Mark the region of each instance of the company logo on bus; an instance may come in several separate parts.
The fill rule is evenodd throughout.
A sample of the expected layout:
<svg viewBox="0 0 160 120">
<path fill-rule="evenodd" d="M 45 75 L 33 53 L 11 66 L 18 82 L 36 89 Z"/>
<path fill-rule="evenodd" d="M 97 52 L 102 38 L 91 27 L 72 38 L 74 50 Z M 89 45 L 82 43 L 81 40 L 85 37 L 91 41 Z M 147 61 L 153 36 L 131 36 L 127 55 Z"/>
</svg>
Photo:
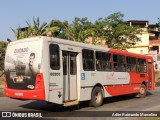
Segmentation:
<svg viewBox="0 0 160 120">
<path fill-rule="evenodd" d="M 27 47 L 28 48 L 22 48 L 16 49 L 15 48 L 14 53 L 16 53 L 28 52 L 28 50 L 30 48 Z"/>
<path fill-rule="evenodd" d="M 34 86 L 32 85 L 28 85 L 27 88 L 32 89 L 34 89 Z"/>
</svg>

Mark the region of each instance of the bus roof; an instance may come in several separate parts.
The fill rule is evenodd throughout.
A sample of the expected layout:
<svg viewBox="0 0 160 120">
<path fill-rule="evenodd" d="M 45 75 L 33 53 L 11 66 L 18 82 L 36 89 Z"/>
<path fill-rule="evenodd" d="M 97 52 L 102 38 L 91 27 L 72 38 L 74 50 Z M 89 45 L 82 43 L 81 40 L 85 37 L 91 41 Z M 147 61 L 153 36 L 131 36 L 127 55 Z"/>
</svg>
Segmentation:
<svg viewBox="0 0 160 120">
<path fill-rule="evenodd" d="M 127 55 L 129 56 L 141 58 L 152 59 L 152 57 L 150 56 L 140 54 L 129 52 L 122 50 L 112 49 L 110 50 L 111 52 L 112 53 L 124 55 L 128 56 Z"/>
<path fill-rule="evenodd" d="M 118 54 L 131 56 L 135 57 L 146 58 L 147 60 L 147 58 L 149 59 L 153 57 L 145 55 L 144 55 L 133 53 L 127 51 L 115 49 L 102 47 L 103 46 L 97 46 L 90 44 L 82 43 L 69 40 L 62 39 L 53 37 L 41 36 L 37 36 L 35 37 L 31 37 L 18 40 L 11 42 L 9 45 L 21 43 L 26 42 L 30 42 L 34 40 L 38 40 L 43 39 L 45 41 L 58 43 L 62 44 L 71 45 L 78 47 L 81 47 L 85 49 L 90 49 L 102 51 L 110 51 L 108 52 Z"/>
<path fill-rule="evenodd" d="M 58 43 L 68 45 L 72 45 L 78 47 L 87 48 L 85 49 L 89 48 L 95 50 L 99 50 L 106 51 L 110 50 L 110 48 L 100 47 L 102 46 L 97 46 L 90 44 L 78 42 L 73 41 L 69 40 L 62 39 L 53 37 L 41 36 L 37 36 L 35 37 L 31 37 L 17 40 L 10 43 L 10 45 L 15 44 L 26 42 L 30 42 L 34 40 L 38 40 L 43 39 L 45 41 Z"/>
<path fill-rule="evenodd" d="M 9 45 L 12 45 L 20 43 L 29 42 L 33 42 L 31 41 L 35 40 L 33 41 L 38 40 L 42 37 L 40 36 L 36 36 L 38 37 L 33 37 L 25 38 L 17 40 L 13 40 L 15 41 L 9 43 Z"/>
</svg>

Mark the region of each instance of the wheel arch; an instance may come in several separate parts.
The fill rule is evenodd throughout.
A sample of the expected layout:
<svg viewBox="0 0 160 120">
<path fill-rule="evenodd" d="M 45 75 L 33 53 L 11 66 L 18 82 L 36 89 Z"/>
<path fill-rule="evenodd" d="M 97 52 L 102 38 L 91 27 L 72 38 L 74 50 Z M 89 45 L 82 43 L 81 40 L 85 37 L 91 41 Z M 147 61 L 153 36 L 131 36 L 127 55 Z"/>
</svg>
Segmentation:
<svg viewBox="0 0 160 120">
<path fill-rule="evenodd" d="M 145 86 L 148 91 L 148 87 L 146 81 L 144 81 L 143 80 L 142 85 L 146 85 Z"/>
<path fill-rule="evenodd" d="M 96 83 L 92 89 L 91 94 L 91 99 L 89 105 L 90 106 L 94 107 L 98 107 L 102 105 L 103 104 L 104 94 L 104 89 L 102 84 L 98 83 L 97 84 Z M 97 89 L 98 91 L 98 95 L 97 94 Z M 98 97 L 96 96 L 100 96 Z M 98 99 L 98 103 L 97 101 Z"/>
<path fill-rule="evenodd" d="M 104 93 L 104 88 L 102 84 L 101 83 L 97 83 L 97 85 L 96 83 L 92 89 L 91 96 L 92 94 L 92 93 L 95 87 L 100 87 L 102 89 L 103 93 L 103 98 L 105 94 Z"/>
<path fill-rule="evenodd" d="M 144 84 L 147 88 L 146 84 L 147 85 L 145 81 L 143 81 L 142 84 Z"/>
</svg>

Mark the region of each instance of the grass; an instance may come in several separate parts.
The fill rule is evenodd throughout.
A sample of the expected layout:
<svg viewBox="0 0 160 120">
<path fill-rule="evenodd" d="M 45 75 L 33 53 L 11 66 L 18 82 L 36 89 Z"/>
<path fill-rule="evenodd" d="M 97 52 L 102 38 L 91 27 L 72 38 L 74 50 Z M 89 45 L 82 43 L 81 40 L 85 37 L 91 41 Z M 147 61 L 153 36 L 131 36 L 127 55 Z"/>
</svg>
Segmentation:
<svg viewBox="0 0 160 120">
<path fill-rule="evenodd" d="M 160 120 L 160 117 L 152 117 L 151 118 L 147 118 L 144 120 Z"/>
</svg>

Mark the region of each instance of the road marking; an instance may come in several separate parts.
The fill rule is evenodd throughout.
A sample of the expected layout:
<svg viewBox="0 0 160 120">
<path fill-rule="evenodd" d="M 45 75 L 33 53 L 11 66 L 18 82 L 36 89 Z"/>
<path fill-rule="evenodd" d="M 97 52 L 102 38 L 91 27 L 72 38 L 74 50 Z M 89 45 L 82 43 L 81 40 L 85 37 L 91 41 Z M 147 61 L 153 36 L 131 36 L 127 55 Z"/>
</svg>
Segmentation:
<svg viewBox="0 0 160 120">
<path fill-rule="evenodd" d="M 152 111 L 156 109 L 160 109 L 160 105 L 159 105 L 152 107 L 142 110 L 143 111 Z"/>
</svg>

